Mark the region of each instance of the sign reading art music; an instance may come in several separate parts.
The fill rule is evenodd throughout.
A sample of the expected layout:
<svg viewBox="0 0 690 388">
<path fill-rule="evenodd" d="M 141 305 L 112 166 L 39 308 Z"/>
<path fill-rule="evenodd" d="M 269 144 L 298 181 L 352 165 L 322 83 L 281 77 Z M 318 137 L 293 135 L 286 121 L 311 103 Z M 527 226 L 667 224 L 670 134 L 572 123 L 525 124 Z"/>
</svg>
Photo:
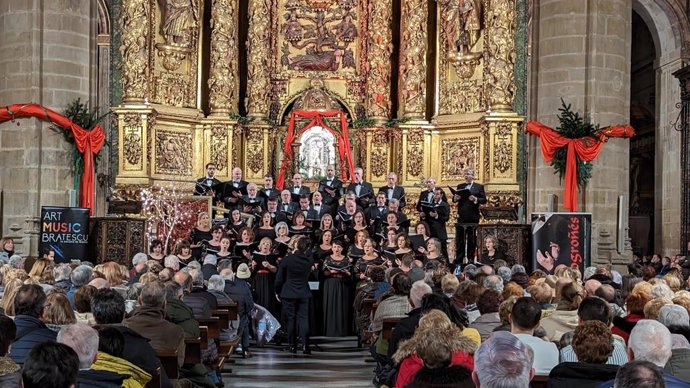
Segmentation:
<svg viewBox="0 0 690 388">
<path fill-rule="evenodd" d="M 583 273 L 585 267 L 589 266 L 591 262 L 591 214 L 587 213 L 533 213 L 531 217 L 532 223 L 532 269 L 539 269 L 549 274 L 553 274 L 556 268 L 560 265 L 577 268 Z"/>
<path fill-rule="evenodd" d="M 56 263 L 68 262 L 74 259 L 83 260 L 87 260 L 89 209 L 85 208 L 78 208 L 43 206 L 41 210 L 40 252 L 44 252 L 44 249 L 49 248 L 55 252 L 55 257 L 54 259 Z"/>
</svg>

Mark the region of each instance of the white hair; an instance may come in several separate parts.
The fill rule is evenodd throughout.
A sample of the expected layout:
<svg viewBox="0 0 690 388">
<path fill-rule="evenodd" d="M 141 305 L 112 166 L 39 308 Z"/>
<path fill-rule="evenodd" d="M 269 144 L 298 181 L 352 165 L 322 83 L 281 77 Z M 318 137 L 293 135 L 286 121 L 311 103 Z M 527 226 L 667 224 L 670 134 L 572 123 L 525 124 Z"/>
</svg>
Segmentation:
<svg viewBox="0 0 690 388">
<path fill-rule="evenodd" d="M 67 345 L 77 353 L 79 360 L 79 369 L 90 369 L 93 362 L 98 351 L 99 339 L 97 331 L 85 323 L 75 323 L 77 324 L 66 325 L 61 328 L 57 335 L 57 342 Z"/>
<path fill-rule="evenodd" d="M 483 286 L 484 288 L 494 290 L 500 293 L 502 293 L 504 288 L 503 280 L 500 276 L 494 275 L 490 275 L 485 278 L 483 282 Z"/>
<path fill-rule="evenodd" d="M 71 272 L 70 277 L 72 284 L 77 288 L 88 284 L 91 279 L 93 273 L 93 269 L 87 265 L 82 264 L 78 266 Z"/>
<path fill-rule="evenodd" d="M 512 266 L 511 271 L 511 275 L 515 274 L 516 273 L 526 273 L 526 270 L 524 266 L 519 264 L 516 264 Z"/>
<path fill-rule="evenodd" d="M 504 283 L 504 284 L 510 281 L 512 274 L 511 269 L 505 266 L 500 266 L 496 271 L 497 275 L 501 277 Z"/>
<path fill-rule="evenodd" d="M 211 290 L 220 291 L 224 291 L 225 286 L 225 282 L 222 276 L 218 275 L 213 275 L 209 278 L 208 283 L 208 289 Z"/>
<path fill-rule="evenodd" d="M 138 264 L 145 263 L 148 261 L 148 258 L 146 254 L 141 252 L 135 254 L 132 259 L 132 264 L 133 266 L 137 266 Z"/>
<path fill-rule="evenodd" d="M 421 306 L 421 302 L 423 298 L 426 294 L 431 294 L 433 291 L 431 287 L 423 280 L 418 280 L 412 284 L 410 291 L 410 299 L 415 309 Z"/>
<path fill-rule="evenodd" d="M 651 295 L 652 299 L 658 298 L 661 297 L 669 299 L 673 299 L 674 295 L 674 293 L 668 285 L 664 283 L 657 283 L 652 286 L 651 291 Z"/>
<path fill-rule="evenodd" d="M 53 275 L 55 279 L 55 281 L 68 280 L 72 271 L 71 267 L 67 263 L 63 263 L 58 265 L 53 269 Z"/>
<path fill-rule="evenodd" d="M 632 330 L 629 337 L 628 346 L 633 353 L 636 360 L 642 360 L 649 361 L 662 369 L 671 357 L 672 347 L 671 333 L 664 325 L 655 320 L 644 319 L 637 322 Z"/>
<path fill-rule="evenodd" d="M 164 262 L 164 267 L 166 268 L 170 268 L 175 270 L 180 268 L 179 267 L 180 259 L 175 255 L 169 255 L 165 257 Z"/>
<path fill-rule="evenodd" d="M 592 266 L 588 266 L 590 267 L 585 268 L 583 275 L 584 280 L 587 280 L 596 273 L 596 267 Z"/>
<path fill-rule="evenodd" d="M 499 331 L 493 333 L 489 339 L 481 344 L 474 357 L 474 370 L 482 388 L 529 388 L 530 373 L 532 368 L 533 354 L 528 346 L 524 345 L 519 339 L 509 332 L 505 331 Z"/>
<path fill-rule="evenodd" d="M 8 264 L 13 268 L 17 269 L 21 268 L 24 261 L 23 257 L 19 255 L 15 254 L 9 258 Z"/>
<path fill-rule="evenodd" d="M 658 321 L 662 323 L 665 327 L 675 326 L 679 326 L 686 327 L 690 326 L 690 318 L 687 310 L 683 307 L 679 305 L 670 304 L 662 306 L 659 312 Z"/>
<path fill-rule="evenodd" d="M 195 261 L 192 261 L 187 264 L 187 268 L 194 269 L 201 269 L 201 265 L 198 261 L 194 260 Z"/>
</svg>

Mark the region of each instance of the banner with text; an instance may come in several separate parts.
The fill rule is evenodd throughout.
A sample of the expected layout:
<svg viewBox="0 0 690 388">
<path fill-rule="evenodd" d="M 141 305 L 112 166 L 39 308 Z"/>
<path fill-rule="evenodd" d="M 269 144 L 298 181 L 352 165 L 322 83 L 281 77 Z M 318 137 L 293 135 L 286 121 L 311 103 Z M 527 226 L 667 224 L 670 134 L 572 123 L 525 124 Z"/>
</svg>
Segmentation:
<svg viewBox="0 0 690 388">
<path fill-rule="evenodd" d="M 68 262 L 74 259 L 83 260 L 87 260 L 89 209 L 85 208 L 76 208 L 45 206 L 41 208 L 40 256 L 48 247 L 56 253 L 54 259 L 56 263 Z"/>
<path fill-rule="evenodd" d="M 591 259 L 591 214 L 587 213 L 533 213 L 531 217 L 532 223 L 532 270 L 539 269 L 549 274 L 553 274 L 557 266 L 562 264 L 569 267 L 578 268 L 583 273 L 585 267 L 590 265 Z"/>
</svg>

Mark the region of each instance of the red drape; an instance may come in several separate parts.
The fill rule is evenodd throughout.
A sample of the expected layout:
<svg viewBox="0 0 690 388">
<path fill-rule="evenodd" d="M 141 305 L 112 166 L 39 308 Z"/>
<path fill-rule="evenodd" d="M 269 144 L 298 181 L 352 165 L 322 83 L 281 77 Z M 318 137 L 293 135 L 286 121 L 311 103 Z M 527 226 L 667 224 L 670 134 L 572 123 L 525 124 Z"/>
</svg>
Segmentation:
<svg viewBox="0 0 690 388">
<path fill-rule="evenodd" d="M 577 211 L 577 156 L 580 160 L 589 162 L 595 160 L 608 137 L 625 137 L 629 138 L 634 136 L 634 130 L 630 125 L 620 126 L 612 126 L 604 128 L 598 134 L 596 139 L 588 137 L 577 139 L 571 139 L 564 137 L 554 130 L 541 123 L 533 121 L 529 121 L 526 127 L 526 131 L 541 138 L 541 150 L 545 161 L 550 162 L 553 158 L 556 151 L 562 147 L 567 147 L 566 170 L 565 176 L 564 199 L 564 207 L 572 212 Z"/>
<path fill-rule="evenodd" d="M 21 118 L 35 117 L 41 120 L 51 122 L 61 127 L 70 129 L 75 139 L 75 143 L 79 152 L 84 156 L 84 167 L 80 184 L 80 205 L 85 208 L 89 208 L 92 215 L 93 215 L 95 188 L 94 155 L 100 151 L 105 141 L 105 134 L 99 124 L 91 130 L 86 130 L 80 127 L 66 117 L 52 110 L 39 105 L 31 103 L 32 104 L 15 104 L 0 108 L 0 123 Z"/>
<path fill-rule="evenodd" d="M 347 166 L 350 174 L 354 171 L 354 164 L 351 146 L 348 133 L 347 120 L 345 113 L 341 111 L 336 111 L 316 112 L 296 110 L 291 112 L 289 121 L 288 130 L 286 135 L 281 168 L 276 181 L 276 187 L 282 190 L 285 183 L 285 174 L 290 167 L 292 162 L 293 154 L 292 144 L 296 138 L 305 131 L 313 126 L 317 125 L 331 132 L 337 140 L 338 144 L 338 149 L 341 166 Z M 323 122 L 323 117 L 339 117 L 340 132 L 329 127 Z M 311 118 L 309 123 L 297 131 L 295 131 L 295 122 L 297 117 Z M 352 180 L 347 175 L 345 168 L 341 168 L 341 179 L 345 181 Z"/>
</svg>

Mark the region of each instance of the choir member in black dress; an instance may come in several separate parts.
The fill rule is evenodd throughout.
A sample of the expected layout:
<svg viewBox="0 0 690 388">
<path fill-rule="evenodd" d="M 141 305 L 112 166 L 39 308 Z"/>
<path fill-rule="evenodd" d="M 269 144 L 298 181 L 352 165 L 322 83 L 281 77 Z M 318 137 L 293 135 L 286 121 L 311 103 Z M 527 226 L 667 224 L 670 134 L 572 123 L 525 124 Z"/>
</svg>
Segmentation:
<svg viewBox="0 0 690 388">
<path fill-rule="evenodd" d="M 366 272 L 367 274 L 367 268 L 372 265 L 382 265 L 384 261 L 377 253 L 375 249 L 375 242 L 371 238 L 367 238 L 364 244 L 364 255 L 354 264 L 354 268 L 355 278 L 359 281 L 366 281 L 367 279 Z"/>
<path fill-rule="evenodd" d="M 149 249 L 149 259 L 154 260 L 158 262 L 163 266 L 163 260 L 165 256 L 164 254 L 163 243 L 160 239 L 155 239 L 151 241 Z"/>
<path fill-rule="evenodd" d="M 209 214 L 206 212 L 200 212 L 197 216 L 197 220 L 196 224 L 191 230 L 189 238 L 191 242 L 192 254 L 196 260 L 200 260 L 202 256 L 203 246 L 202 241 L 209 241 L 212 239 L 211 230 L 211 224 Z"/>
<path fill-rule="evenodd" d="M 211 228 L 211 236 L 212 236 L 211 240 L 202 240 L 203 248 L 203 253 L 206 254 L 208 253 L 216 255 L 220 250 L 221 241 L 224 236 L 223 226 L 217 225 Z"/>
<path fill-rule="evenodd" d="M 249 267 L 251 258 L 252 250 L 252 245 L 255 240 L 255 235 L 252 229 L 246 226 L 239 230 L 238 236 L 239 236 L 233 250 L 233 256 L 238 259 L 233 260 L 233 267 L 237 267 L 241 263 L 246 263 Z"/>
<path fill-rule="evenodd" d="M 319 242 L 324 231 L 329 230 L 333 232 L 333 238 L 337 234 L 334 227 L 333 218 L 329 213 L 322 215 L 320 223 L 319 228 L 315 230 L 313 235 L 314 237 L 314 241 Z"/>
<path fill-rule="evenodd" d="M 328 230 L 321 233 L 321 238 L 319 244 L 313 248 L 313 252 L 315 264 L 318 263 L 322 263 L 325 258 L 331 255 L 333 232 Z"/>
<path fill-rule="evenodd" d="M 256 295 L 255 302 L 267 309 L 276 317 L 279 317 L 279 306 L 275 297 L 275 290 L 274 285 L 277 268 L 276 256 L 272 252 L 272 242 L 270 238 L 264 237 L 259 242 L 258 251 L 252 252 L 252 261 L 251 263 L 254 275 L 254 287 Z"/>
<path fill-rule="evenodd" d="M 242 228 L 246 226 L 246 224 L 241 215 L 241 211 L 238 209 L 233 209 L 230 214 L 229 221 L 227 225 L 227 232 L 233 236 L 235 236 L 235 239 L 238 239 L 239 232 Z"/>
<path fill-rule="evenodd" d="M 310 229 L 305 225 L 306 218 L 303 212 L 297 211 L 293 217 L 293 224 L 290 230 L 290 235 L 307 235 L 311 233 Z"/>
<path fill-rule="evenodd" d="M 397 240 L 397 231 L 393 228 L 385 229 L 386 239 L 381 242 L 381 249 L 394 253 L 398 249 Z"/>
<path fill-rule="evenodd" d="M 412 252 L 412 248 L 411 248 L 409 239 L 406 233 L 399 232 L 396 237 L 397 248 L 395 251 L 396 258 L 399 259 L 404 255 Z"/>
<path fill-rule="evenodd" d="M 499 250 L 496 238 L 492 235 L 485 236 L 484 242 L 485 248 L 482 253 L 481 260 L 481 264 L 485 264 L 492 265 L 497 260 L 506 260 L 505 254 Z"/>
<path fill-rule="evenodd" d="M 228 259 L 232 257 L 231 244 L 232 244 L 231 239 L 227 236 L 223 236 L 220 243 L 220 248 L 218 252 L 216 253 L 215 254 L 218 260 L 228 258 Z"/>
<path fill-rule="evenodd" d="M 190 262 L 194 260 L 194 259 L 190 245 L 190 242 L 187 240 L 181 240 L 176 244 L 175 251 L 175 255 L 177 255 L 180 260 L 180 265 L 185 266 Z"/>
<path fill-rule="evenodd" d="M 440 240 L 435 238 L 431 238 L 427 244 L 426 251 L 424 257 L 424 264 L 431 262 L 437 262 L 445 266 L 448 266 L 447 258 L 443 256 L 442 249 L 442 244 Z"/>
<path fill-rule="evenodd" d="M 350 226 L 349 225 L 345 232 L 348 241 L 354 241 L 354 237 L 357 232 L 366 230 L 368 231 L 366 220 L 366 218 L 363 211 L 357 210 L 354 214 L 352 218 L 352 222 Z"/>
<path fill-rule="evenodd" d="M 259 224 L 255 231 L 255 240 L 260 240 L 265 237 L 267 237 L 272 240 L 276 238 L 276 233 L 275 231 L 273 219 L 268 211 L 265 211 L 261 214 Z"/>
<path fill-rule="evenodd" d="M 364 245 L 369 237 L 367 231 L 361 231 L 356 233 L 354 240 L 354 243 L 350 245 L 349 250 L 347 255 L 350 263 L 354 263 L 360 259 L 364 254 Z"/>
<path fill-rule="evenodd" d="M 276 276 L 275 287 L 276 293 L 282 305 L 283 314 L 286 319 L 286 329 L 291 352 L 296 354 L 298 338 L 303 338 L 305 355 L 310 353 L 309 342 L 309 301 L 312 297 L 308 282 L 309 275 L 312 267 L 312 259 L 310 253 L 310 239 L 305 236 L 299 236 L 295 241 L 294 251 L 286 256 L 280 263 Z"/>
<path fill-rule="evenodd" d="M 343 243 L 335 240 L 332 244 L 332 254 L 324 260 L 323 272 L 325 279 L 323 285 L 323 319 L 324 335 L 328 337 L 340 337 L 348 335 L 350 324 L 351 326 L 350 313 L 350 293 L 349 289 L 351 273 L 351 267 L 343 253 Z"/>
<path fill-rule="evenodd" d="M 288 224 L 285 222 L 278 222 L 275 227 L 276 237 L 274 240 L 277 242 L 280 242 L 286 244 L 290 241 L 289 230 Z"/>
</svg>

